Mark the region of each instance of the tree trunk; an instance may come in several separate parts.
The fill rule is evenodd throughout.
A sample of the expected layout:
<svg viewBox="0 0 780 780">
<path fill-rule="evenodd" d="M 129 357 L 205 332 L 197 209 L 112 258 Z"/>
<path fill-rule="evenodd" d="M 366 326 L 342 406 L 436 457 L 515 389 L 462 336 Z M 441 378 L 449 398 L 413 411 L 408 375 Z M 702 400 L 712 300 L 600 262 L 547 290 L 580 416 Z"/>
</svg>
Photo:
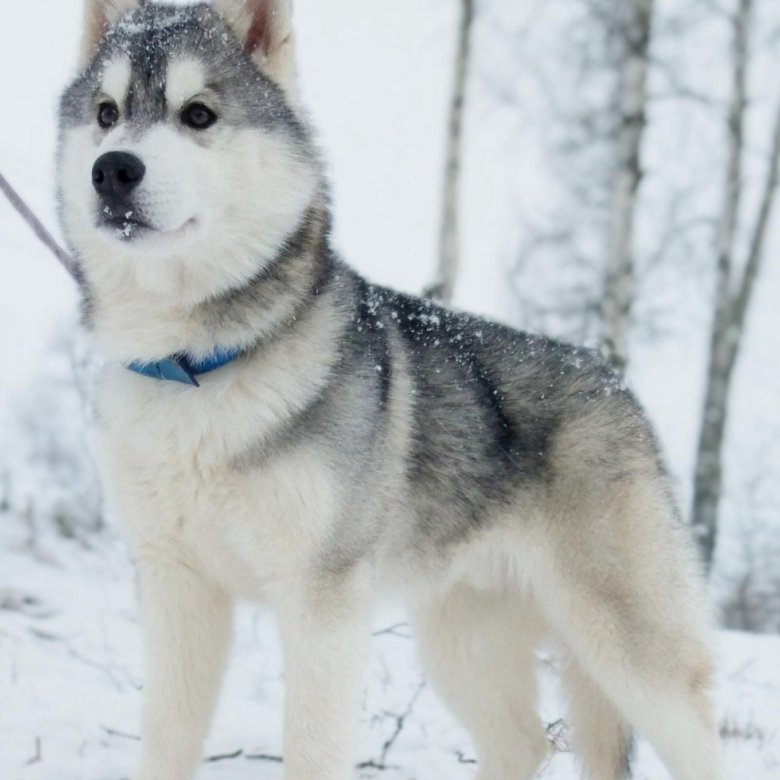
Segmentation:
<svg viewBox="0 0 780 780">
<path fill-rule="evenodd" d="M 702 422 L 695 467 L 692 526 L 705 566 L 709 569 L 712 563 L 717 539 L 718 513 L 722 490 L 722 451 L 725 435 L 729 399 L 735 367 L 744 333 L 745 321 L 762 261 L 765 238 L 778 186 L 778 169 L 780 165 L 780 103 L 774 123 L 767 173 L 758 212 L 750 239 L 747 260 L 740 278 L 734 281 L 734 248 L 742 191 L 741 181 L 746 97 L 746 73 L 749 60 L 749 30 L 752 12 L 752 0 L 739 0 L 738 11 L 734 21 L 734 53 L 733 94 L 729 117 L 730 148 L 723 209 L 718 236 L 718 264 L 715 308 Z"/>
<path fill-rule="evenodd" d="M 641 154 L 647 111 L 647 86 L 654 6 L 654 0 L 631 0 L 630 16 L 624 29 L 625 47 L 620 67 L 618 93 L 620 117 L 616 147 L 617 162 L 612 188 L 612 208 L 607 265 L 602 312 L 603 342 L 613 364 L 619 370 L 624 370 L 628 360 L 628 338 L 631 310 L 634 294 L 634 229 L 638 192 L 642 177 Z"/>
<path fill-rule="evenodd" d="M 458 211 L 460 187 L 462 154 L 462 141 L 466 91 L 471 57 L 471 32 L 474 15 L 474 0 L 461 0 L 462 8 L 456 57 L 454 85 L 449 112 L 445 175 L 443 190 L 443 211 L 441 224 L 438 268 L 435 280 L 426 290 L 424 294 L 448 304 L 452 299 L 459 267 L 458 224 Z"/>
</svg>

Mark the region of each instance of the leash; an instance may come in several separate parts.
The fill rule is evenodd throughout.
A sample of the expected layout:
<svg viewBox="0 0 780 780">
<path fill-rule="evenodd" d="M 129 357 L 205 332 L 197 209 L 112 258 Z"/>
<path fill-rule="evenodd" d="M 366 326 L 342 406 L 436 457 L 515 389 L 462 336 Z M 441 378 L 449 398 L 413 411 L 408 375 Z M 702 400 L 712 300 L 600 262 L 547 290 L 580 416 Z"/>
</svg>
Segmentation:
<svg viewBox="0 0 780 780">
<path fill-rule="evenodd" d="M 125 366 L 130 371 L 153 379 L 176 382 L 198 387 L 197 377 L 215 370 L 234 361 L 243 354 L 242 348 L 226 349 L 217 347 L 214 352 L 202 360 L 196 361 L 183 354 L 173 355 L 160 361 L 149 363 L 135 361 Z M 81 283 L 81 273 L 74 258 L 62 248 L 24 200 L 0 172 L 0 188 L 11 204 L 43 244 L 47 247 L 69 274 L 77 283 Z"/>
<path fill-rule="evenodd" d="M 30 227 L 38 238 L 54 255 L 77 284 L 81 278 L 75 259 L 62 248 L 15 189 L 11 185 L 5 177 L 0 172 L 0 188 L 15 209 Z"/>
</svg>

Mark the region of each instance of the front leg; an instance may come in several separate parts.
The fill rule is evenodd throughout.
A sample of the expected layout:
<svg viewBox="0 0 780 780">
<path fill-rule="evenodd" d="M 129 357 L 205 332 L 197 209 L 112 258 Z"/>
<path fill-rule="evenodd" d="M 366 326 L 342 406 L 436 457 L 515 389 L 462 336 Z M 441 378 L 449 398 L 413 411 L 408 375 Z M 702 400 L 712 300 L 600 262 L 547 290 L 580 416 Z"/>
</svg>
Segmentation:
<svg viewBox="0 0 780 780">
<path fill-rule="evenodd" d="M 369 573 L 363 569 L 345 574 L 331 575 L 307 582 L 287 596 L 279 606 L 286 665 L 286 679 L 284 749 L 285 780 L 345 780 L 353 776 L 352 737 L 363 663 L 370 631 L 371 581 Z"/>
<path fill-rule="evenodd" d="M 139 559 L 140 595 L 145 661 L 145 680 L 143 696 L 141 760 L 137 780 L 191 780 L 202 757 L 202 748 L 216 700 L 229 645 L 232 619 L 232 603 L 222 591 L 184 563 L 164 555 L 148 555 Z"/>
</svg>

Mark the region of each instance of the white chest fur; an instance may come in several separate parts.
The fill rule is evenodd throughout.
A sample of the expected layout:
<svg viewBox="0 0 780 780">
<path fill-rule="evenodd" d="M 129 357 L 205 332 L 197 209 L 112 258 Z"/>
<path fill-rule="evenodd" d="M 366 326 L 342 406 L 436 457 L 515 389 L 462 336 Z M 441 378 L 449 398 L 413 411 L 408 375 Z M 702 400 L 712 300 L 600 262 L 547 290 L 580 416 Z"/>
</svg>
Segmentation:
<svg viewBox="0 0 780 780">
<path fill-rule="evenodd" d="M 320 391 L 330 371 L 325 349 L 318 358 L 289 351 L 256 355 L 203 377 L 200 389 L 135 375 L 120 366 L 109 367 L 99 392 L 98 456 L 110 505 L 125 528 L 136 556 L 163 552 L 202 570 L 236 595 L 260 598 L 268 583 L 281 584 L 312 562 L 339 514 L 338 482 L 319 452 L 304 442 L 288 449 L 256 466 L 240 466 L 240 456 L 260 441 L 279 436 L 290 416 L 304 408 Z"/>
</svg>

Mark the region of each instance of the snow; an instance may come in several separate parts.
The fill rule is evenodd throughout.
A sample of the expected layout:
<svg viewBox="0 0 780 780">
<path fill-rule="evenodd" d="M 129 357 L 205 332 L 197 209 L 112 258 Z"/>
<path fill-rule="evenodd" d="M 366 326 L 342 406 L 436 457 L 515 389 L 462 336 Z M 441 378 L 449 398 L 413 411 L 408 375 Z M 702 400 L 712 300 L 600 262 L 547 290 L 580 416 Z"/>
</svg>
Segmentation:
<svg viewBox="0 0 780 780">
<path fill-rule="evenodd" d="M 95 537 L 92 550 L 27 526 L 18 518 L 7 518 L 0 528 L 0 702 L 0 775 L 11 780 L 79 780 L 129 777 L 138 753 L 138 724 L 141 696 L 140 635 L 134 602 L 134 574 L 122 543 L 110 537 Z M 383 776 L 392 780 L 431 778 L 462 780 L 474 776 L 473 751 L 468 738 L 425 683 L 403 615 L 396 606 L 381 609 L 365 676 L 367 690 L 361 703 L 356 756 L 360 777 Z M 198 779 L 279 779 L 284 675 L 273 618 L 261 609 L 246 604 L 239 609 L 234 648 L 222 697 Z M 780 637 L 762 637 L 724 632 L 718 638 L 717 702 L 729 777 L 774 780 L 780 777 Z M 547 654 L 540 665 L 542 688 L 540 711 L 558 748 L 538 777 L 559 780 L 576 776 L 572 755 L 567 750 L 565 712 L 555 685 L 555 657 Z M 661 780 L 668 777 L 648 745 L 639 741 L 635 780 Z M 382 760 L 384 745 L 396 735 Z"/>
</svg>

